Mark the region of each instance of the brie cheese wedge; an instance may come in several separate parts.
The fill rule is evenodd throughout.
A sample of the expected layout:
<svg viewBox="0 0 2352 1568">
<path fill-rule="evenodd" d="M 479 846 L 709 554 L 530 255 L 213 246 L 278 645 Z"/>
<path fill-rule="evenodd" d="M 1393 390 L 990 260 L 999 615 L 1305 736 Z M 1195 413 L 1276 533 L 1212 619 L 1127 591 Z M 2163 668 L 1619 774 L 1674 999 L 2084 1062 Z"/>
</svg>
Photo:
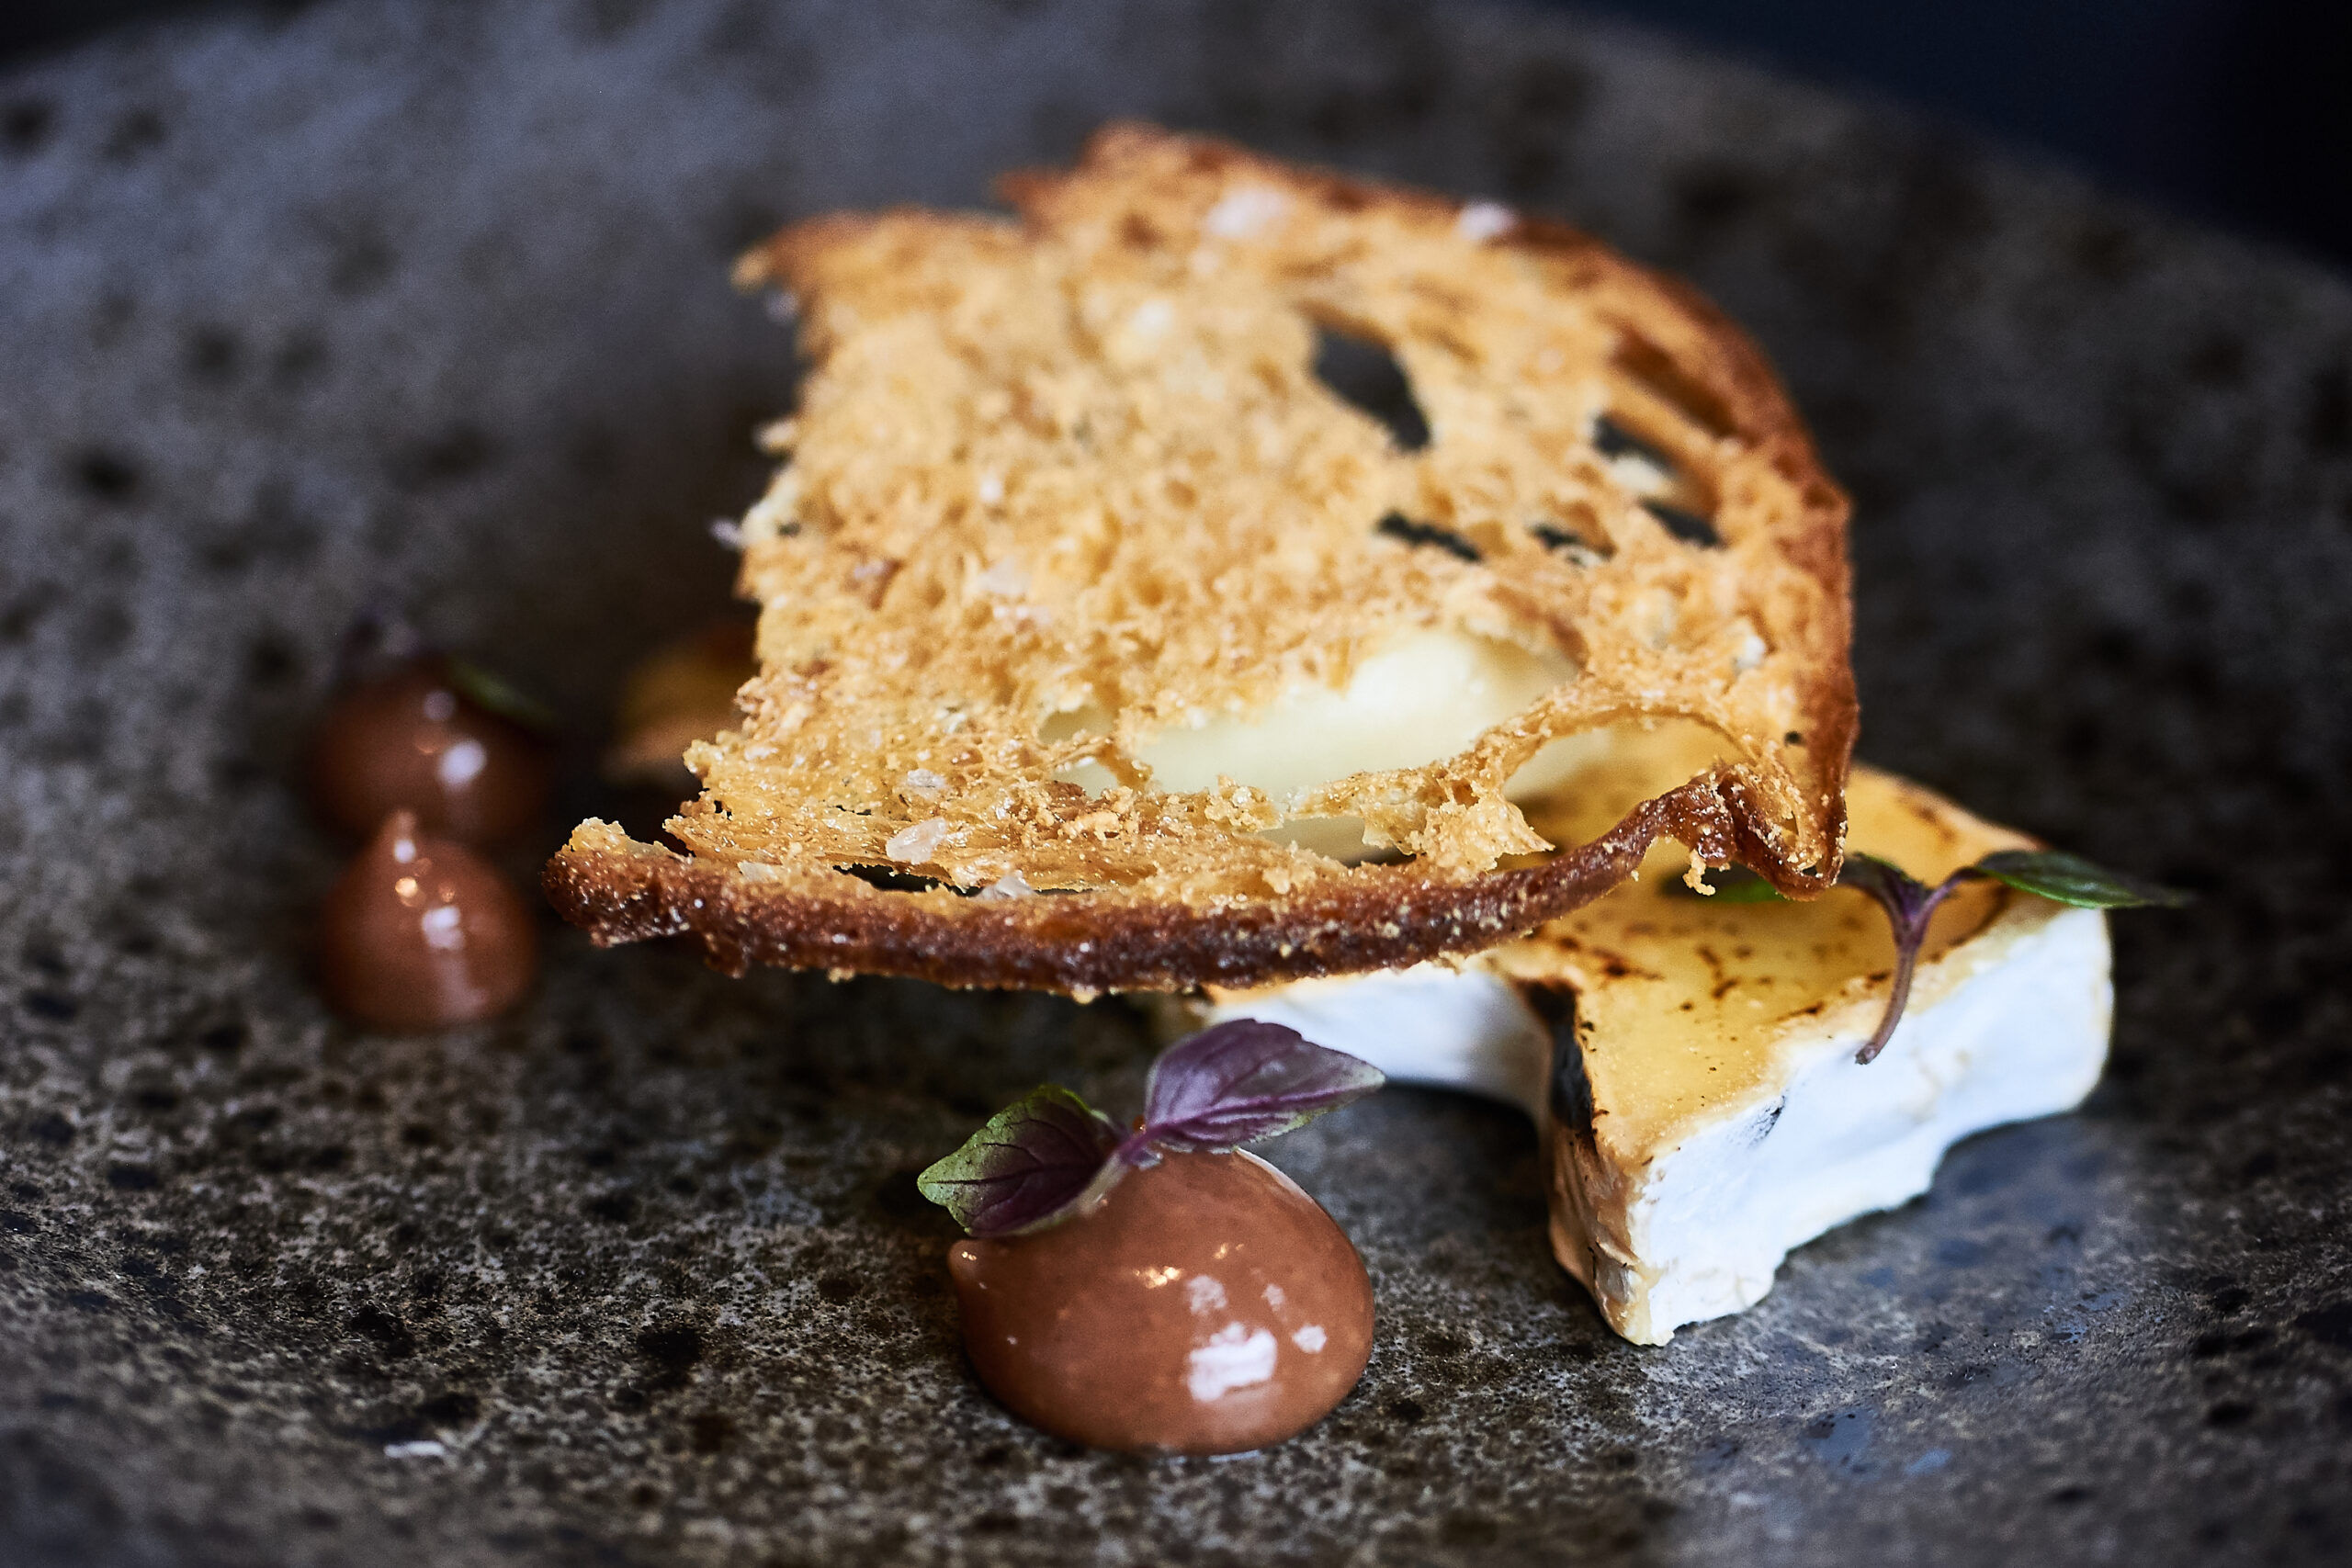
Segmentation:
<svg viewBox="0 0 2352 1568">
<path fill-rule="evenodd" d="M 1536 1118 L 1546 1150 L 1553 1248 L 1623 1336 L 1662 1345 L 1679 1326 L 1754 1305 L 1790 1249 L 1859 1214 L 1900 1204 L 1924 1191 L 1945 1148 L 1981 1129 L 2072 1109 L 2094 1086 L 2106 1057 L 2111 996 L 2105 918 L 1984 882 L 1967 884 L 1939 910 L 1902 1023 L 1883 1055 L 1867 1066 L 1853 1059 L 1886 1005 L 1894 952 L 1884 917 L 1862 893 L 1836 889 L 1809 905 L 1700 897 L 1681 885 L 1676 847 L 1655 852 L 1641 878 L 1531 935 L 1464 963 L 1207 996 L 1193 1014 L 1202 1022 L 1250 1017 L 1290 1025 L 1312 1041 L 1365 1057 L 1398 1081 L 1464 1089 L 1521 1105 Z M 1849 788 L 1850 845 L 1932 882 L 1993 851 L 2030 843 L 1892 775 L 1858 768 Z"/>
</svg>

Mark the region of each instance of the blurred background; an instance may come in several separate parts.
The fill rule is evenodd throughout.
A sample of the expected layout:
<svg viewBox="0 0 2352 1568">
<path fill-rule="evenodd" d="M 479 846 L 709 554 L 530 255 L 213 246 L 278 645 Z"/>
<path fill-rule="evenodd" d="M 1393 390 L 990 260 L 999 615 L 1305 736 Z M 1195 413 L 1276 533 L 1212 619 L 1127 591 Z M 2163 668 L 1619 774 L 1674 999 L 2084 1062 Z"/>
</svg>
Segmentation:
<svg viewBox="0 0 2352 1568">
<path fill-rule="evenodd" d="M 1571 8 L 1640 23 L 1832 87 L 1888 100 L 2201 220 L 2291 245 L 2340 265 L 2352 264 L 2352 0 L 1582 0 Z M 0 62 L 149 16 L 204 8 L 299 9 L 302 0 L 0 0 Z"/>
</svg>

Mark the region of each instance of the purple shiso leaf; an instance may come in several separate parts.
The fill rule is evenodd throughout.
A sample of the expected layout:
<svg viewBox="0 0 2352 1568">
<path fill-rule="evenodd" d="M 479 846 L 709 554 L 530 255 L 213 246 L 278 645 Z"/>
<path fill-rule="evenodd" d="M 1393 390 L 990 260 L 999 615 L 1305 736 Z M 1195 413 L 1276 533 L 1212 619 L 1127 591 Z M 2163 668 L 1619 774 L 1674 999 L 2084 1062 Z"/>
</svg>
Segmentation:
<svg viewBox="0 0 2352 1568">
<path fill-rule="evenodd" d="M 1147 1086 L 1144 1126 L 1120 1147 L 1123 1161 L 1142 1164 L 1150 1145 L 1188 1152 L 1228 1150 L 1281 1134 L 1378 1090 L 1386 1080 L 1380 1070 L 1354 1056 L 1311 1043 L 1287 1026 L 1241 1019 L 1214 1027 L 1171 1046 L 1154 1065 Z"/>
<path fill-rule="evenodd" d="M 1116 1178 L 1110 1156 L 1120 1141 L 1111 1122 L 1068 1089 L 1047 1084 L 993 1117 L 959 1149 L 922 1172 L 916 1181 L 924 1197 L 946 1209 L 974 1237 L 1000 1236 L 1038 1227 L 1075 1212 L 1080 1201 L 1101 1196 L 1091 1190 L 1100 1177 Z"/>
<path fill-rule="evenodd" d="M 1277 1134 L 1376 1090 L 1386 1080 L 1377 1069 L 1355 1057 L 1309 1043 L 1286 1026 L 1237 1020 L 1181 1042 L 1155 1063 L 1147 1088 L 1147 1119 L 1123 1141 L 1113 1123 L 1068 1089 L 1045 1085 L 995 1116 L 959 1150 L 922 1172 L 916 1180 L 923 1196 L 945 1208 L 974 1237 L 995 1237 L 1033 1232 L 1082 1213 L 1099 1201 L 1128 1170 L 1154 1166 L 1161 1151 L 1223 1152 Z"/>
</svg>

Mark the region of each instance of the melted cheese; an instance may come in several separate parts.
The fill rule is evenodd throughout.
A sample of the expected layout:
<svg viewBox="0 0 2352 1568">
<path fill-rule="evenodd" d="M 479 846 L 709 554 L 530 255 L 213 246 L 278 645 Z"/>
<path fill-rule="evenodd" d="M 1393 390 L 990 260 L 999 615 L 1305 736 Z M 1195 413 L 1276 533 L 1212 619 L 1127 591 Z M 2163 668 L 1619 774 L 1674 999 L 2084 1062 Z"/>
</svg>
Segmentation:
<svg viewBox="0 0 2352 1568">
<path fill-rule="evenodd" d="M 1136 758 L 1149 766 L 1157 788 L 1183 792 L 1206 790 L 1223 775 L 1282 799 L 1355 773 L 1417 767 L 1452 756 L 1468 747 L 1484 730 L 1510 717 L 1575 675 L 1574 666 L 1558 653 L 1534 653 L 1510 644 L 1460 633 L 1429 630 L 1412 633 L 1357 662 L 1345 687 L 1294 686 L 1268 708 L 1246 716 L 1210 718 L 1194 727 L 1166 731 L 1137 750 Z"/>
<path fill-rule="evenodd" d="M 1297 685 L 1285 691 L 1269 706 L 1244 716 L 1199 715 L 1192 725 L 1162 730 L 1134 750 L 1134 760 L 1148 766 L 1154 789 L 1186 793 L 1214 788 L 1222 776 L 1285 802 L 1353 773 L 1419 767 L 1453 756 L 1577 674 L 1576 666 L 1563 656 L 1461 632 L 1426 628 L 1393 639 L 1356 663 L 1344 686 Z M 1513 776 L 1508 794 L 1515 802 L 1542 795 L 1584 764 L 1602 743 L 1583 736 L 1551 742 Z M 1360 819 L 1303 818 L 1285 825 L 1283 836 L 1339 859 L 1354 860 L 1366 852 Z M 1106 716 L 1081 709 L 1050 721 L 1043 732 L 1049 740 L 1107 728 Z M 1098 794 L 1114 782 L 1107 769 L 1089 761 L 1060 775 Z"/>
</svg>

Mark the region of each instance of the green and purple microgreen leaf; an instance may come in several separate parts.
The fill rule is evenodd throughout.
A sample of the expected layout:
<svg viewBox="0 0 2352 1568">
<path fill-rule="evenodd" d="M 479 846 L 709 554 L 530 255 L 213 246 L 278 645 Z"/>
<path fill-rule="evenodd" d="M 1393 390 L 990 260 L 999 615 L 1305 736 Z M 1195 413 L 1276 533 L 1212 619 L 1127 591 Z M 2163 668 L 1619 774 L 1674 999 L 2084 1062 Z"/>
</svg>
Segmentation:
<svg viewBox="0 0 2352 1568">
<path fill-rule="evenodd" d="M 2109 908 L 2142 907 L 2180 908 L 2191 901 L 2186 893 L 2104 868 L 2082 857 L 2063 851 L 2002 851 L 1982 857 L 1973 869 L 1984 875 L 2038 897 L 2077 908 Z"/>
<path fill-rule="evenodd" d="M 1155 1063 L 1147 1084 L 1144 1125 L 1125 1143 L 1189 1152 L 1228 1150 L 1281 1134 L 1378 1090 L 1386 1080 L 1378 1069 L 1357 1057 L 1312 1043 L 1285 1025 L 1239 1019 L 1216 1026 L 1174 1045 Z"/>
<path fill-rule="evenodd" d="M 2024 892 L 2076 908 L 2181 907 L 2189 901 L 2187 894 L 2108 870 L 2082 857 L 2058 851 L 2000 851 L 1960 869 L 1931 888 L 1886 862 L 1866 854 L 1849 854 L 1837 885 L 1863 890 L 1883 907 L 1893 929 L 1897 956 L 1888 1006 L 1874 1033 L 1857 1054 L 1858 1064 L 1874 1061 L 1891 1039 L 1905 1008 L 1918 960 L 1935 908 L 1962 883 L 1981 877 L 1996 880 Z"/>
<path fill-rule="evenodd" d="M 1896 958 L 1888 1006 L 1872 1035 L 1857 1054 L 1857 1063 L 1869 1064 L 1884 1050 L 1904 1013 L 1932 914 L 1961 884 L 1982 876 L 2064 905 L 2100 909 L 2142 907 L 2177 908 L 2190 901 L 2187 894 L 2103 868 L 2079 856 L 2058 851 L 2000 851 L 1987 855 L 1931 888 L 1883 860 L 1862 853 L 1849 854 L 1835 886 L 1864 891 L 1884 910 L 1894 932 Z M 1730 905 L 1785 901 L 1767 879 L 1744 866 L 1733 865 L 1704 872 L 1714 899 Z M 1695 897 L 1708 897 L 1680 880 L 1667 885 L 1668 894 Z"/>
<path fill-rule="evenodd" d="M 924 1169 L 916 1179 L 922 1195 L 944 1208 L 973 1236 L 1000 1236 L 1041 1227 L 1075 1210 L 1107 1168 L 1120 1141 L 1116 1127 L 1072 1091 L 1046 1084 L 995 1115 L 957 1151 Z"/>
<path fill-rule="evenodd" d="M 557 731 L 560 720 L 552 709 L 492 670 L 455 654 L 444 656 L 444 674 L 459 694 L 478 707 L 544 737 Z"/>
<path fill-rule="evenodd" d="M 1222 1023 L 1177 1043 L 1155 1063 L 1147 1085 L 1147 1115 L 1124 1140 L 1111 1122 L 1068 1089 L 1045 1085 L 992 1118 L 956 1152 L 919 1174 L 922 1195 L 944 1207 L 975 1237 L 1006 1236 L 1035 1231 L 1083 1213 L 1104 1196 L 1127 1171 L 1157 1165 L 1161 1153 L 1226 1152 L 1283 1133 L 1377 1090 L 1385 1080 L 1377 1069 L 1352 1056 L 1313 1044 L 1284 1026 L 1245 1020 Z"/>
</svg>

